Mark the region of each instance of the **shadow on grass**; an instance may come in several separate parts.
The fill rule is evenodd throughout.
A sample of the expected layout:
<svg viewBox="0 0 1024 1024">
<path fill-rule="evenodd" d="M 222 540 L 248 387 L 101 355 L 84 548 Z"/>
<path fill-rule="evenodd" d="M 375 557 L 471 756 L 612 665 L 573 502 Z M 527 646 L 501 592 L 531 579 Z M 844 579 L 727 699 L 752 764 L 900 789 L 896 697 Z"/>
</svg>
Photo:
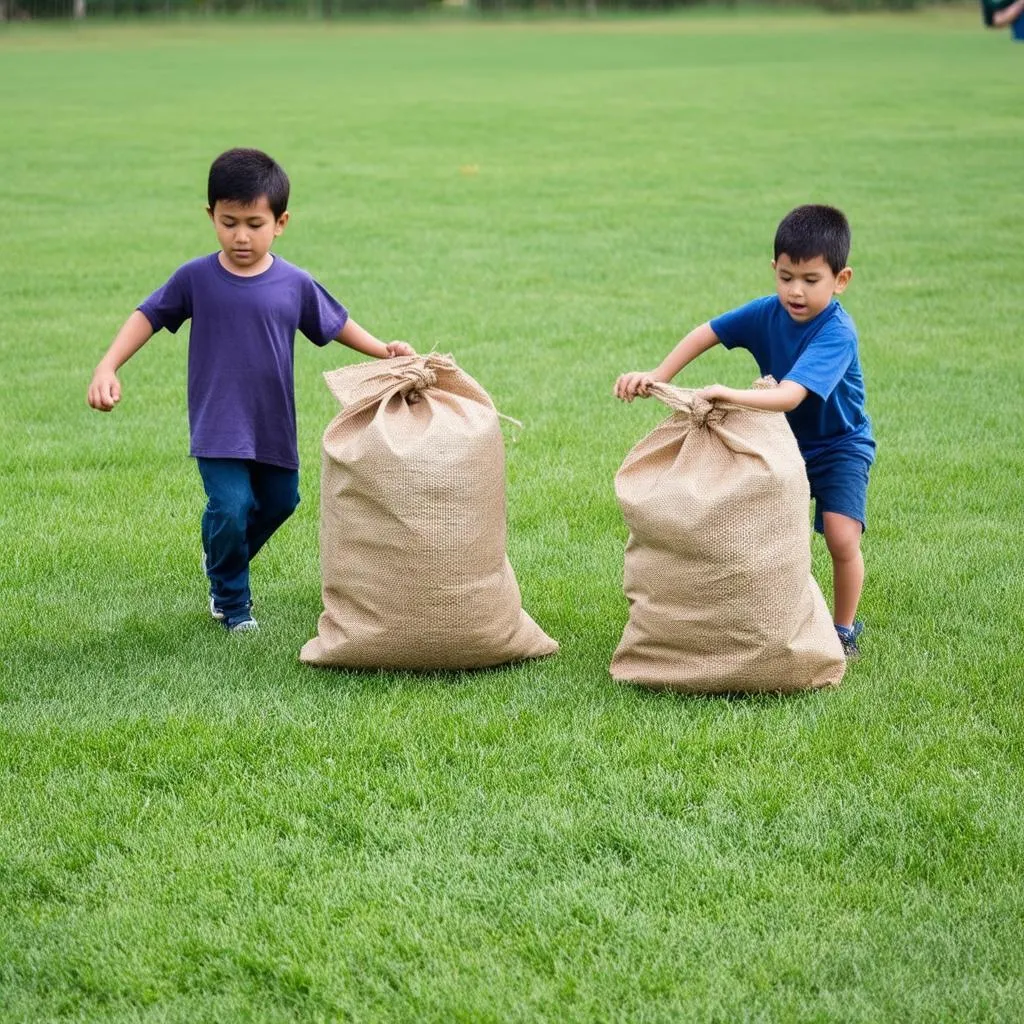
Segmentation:
<svg viewBox="0 0 1024 1024">
<path fill-rule="evenodd" d="M 76 688 L 100 682 L 141 685 L 184 685 L 194 696 L 197 689 L 210 694 L 242 685 L 270 697 L 295 692 L 296 687 L 330 693 L 344 690 L 350 695 L 471 689 L 477 682 L 498 690 L 505 683 L 530 686 L 542 677 L 559 688 L 565 686 L 567 671 L 574 678 L 590 677 L 591 666 L 557 655 L 473 669 L 449 670 L 376 669 L 303 665 L 298 658 L 302 638 L 292 628 L 279 632 L 265 629 L 257 633 L 233 636 L 202 613 L 192 610 L 177 614 L 145 615 L 134 612 L 112 628 L 73 631 L 52 637 L 33 637 L 3 652 L 4 675 L 19 685 L 0 687 L 0 700 L 10 700 L 25 693 L 26 684 L 51 690 L 63 680 L 72 680 Z M 675 707 L 696 706 L 775 706 L 813 699 L 820 691 L 692 693 L 613 682 L 605 673 L 597 689 L 622 695 L 632 692 L 639 704 L 651 707 L 649 702 L 670 700 Z M 591 677 L 585 690 L 590 692 L 597 681 Z"/>
<path fill-rule="evenodd" d="M 733 704 L 741 706 L 755 706 L 759 704 L 769 704 L 773 705 L 810 700 L 824 693 L 835 692 L 839 687 L 831 686 L 785 691 L 746 691 L 692 692 L 643 686 L 627 683 L 617 683 L 623 690 L 637 692 L 642 700 L 655 700 L 666 699 L 678 702 L 692 702 L 705 705 L 722 704 Z"/>
<path fill-rule="evenodd" d="M 539 666 L 552 663 L 556 655 L 535 659 L 526 659 L 492 666 L 464 669 L 396 669 L 352 668 L 340 666 L 325 666 L 301 665 L 302 669 L 319 677 L 347 682 L 372 683 L 414 688 L 439 685 L 452 687 L 465 685 L 478 680 L 491 680 L 504 679 L 523 674 Z"/>
<path fill-rule="evenodd" d="M 192 686 L 201 685 L 204 678 L 212 684 L 256 683 L 273 690 L 290 691 L 302 683 L 331 690 L 344 687 L 351 691 L 411 690 L 466 687 L 480 680 L 490 682 L 536 676 L 540 665 L 551 665 L 553 658 L 533 659 L 474 669 L 446 670 L 369 669 L 304 665 L 297 656 L 304 638 L 289 628 L 280 632 L 265 628 L 258 632 L 233 635 L 208 617 L 191 610 L 185 613 L 150 615 L 132 613 L 113 627 L 67 630 L 60 636 L 28 638 L 3 652 L 2 661 L 7 679 L 43 682 L 49 687 L 61 679 L 73 678 L 77 684 L 93 685 L 98 681 L 158 679 L 163 676 L 187 680 Z M 12 697 L 20 687 L 12 687 L 8 696 Z"/>
</svg>

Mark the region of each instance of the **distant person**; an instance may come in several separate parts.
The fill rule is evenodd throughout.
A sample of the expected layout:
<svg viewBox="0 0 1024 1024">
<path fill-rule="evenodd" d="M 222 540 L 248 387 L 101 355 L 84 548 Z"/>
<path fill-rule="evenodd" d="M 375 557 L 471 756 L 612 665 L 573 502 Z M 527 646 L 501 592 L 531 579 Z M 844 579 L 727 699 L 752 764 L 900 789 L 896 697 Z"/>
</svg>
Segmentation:
<svg viewBox="0 0 1024 1024">
<path fill-rule="evenodd" d="M 192 455 L 196 459 L 208 501 L 201 523 L 204 569 L 209 580 L 209 613 L 233 633 L 259 629 L 251 613 L 249 562 L 298 505 L 298 460 L 294 387 L 294 338 L 298 330 L 319 347 L 336 340 L 357 351 L 378 358 L 416 354 L 404 342 L 383 343 L 350 318 L 346 309 L 306 272 L 271 253 L 271 246 L 288 224 L 289 179 L 279 164 L 258 149 L 232 149 L 217 157 L 209 171 L 207 208 L 221 251 L 186 262 L 126 320 L 95 371 L 86 397 L 92 408 L 109 413 L 122 396 L 116 371 L 162 327 L 174 333 L 186 319 L 192 319 L 188 355 L 188 406 Z"/>
<path fill-rule="evenodd" d="M 856 326 L 835 297 L 845 291 L 854 271 L 847 265 L 851 235 L 845 214 L 831 206 L 807 205 L 792 210 L 778 225 L 774 243 L 775 294 L 759 298 L 702 324 L 687 334 L 654 370 L 625 373 L 617 379 L 614 394 L 625 401 L 648 395 L 650 383 L 668 382 L 699 355 L 718 344 L 746 349 L 755 359 L 763 375 L 773 375 L 780 385 L 766 389 L 734 389 L 716 385 L 697 392 L 708 400 L 785 413 L 804 459 L 812 497 L 816 500 L 815 529 L 824 535 L 833 566 L 835 629 L 848 659 L 859 656 L 858 638 L 864 626 L 855 619 L 865 577 L 860 538 L 866 525 L 867 486 L 876 447 L 866 409 Z"/>
<path fill-rule="evenodd" d="M 982 13 L 985 25 L 990 28 L 1001 28 L 1010 27 L 1012 36 L 1016 41 L 1024 41 L 1024 0 L 981 0 Z"/>
</svg>

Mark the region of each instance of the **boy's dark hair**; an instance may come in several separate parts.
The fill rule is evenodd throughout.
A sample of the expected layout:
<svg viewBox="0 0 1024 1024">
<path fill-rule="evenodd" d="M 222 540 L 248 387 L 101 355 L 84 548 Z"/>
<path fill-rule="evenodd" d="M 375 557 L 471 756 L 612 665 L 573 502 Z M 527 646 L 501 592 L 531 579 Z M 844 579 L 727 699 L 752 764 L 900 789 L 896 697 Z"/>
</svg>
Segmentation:
<svg viewBox="0 0 1024 1024">
<path fill-rule="evenodd" d="M 776 260 L 783 253 L 796 262 L 803 262 L 820 256 L 824 258 L 835 275 L 847 265 L 851 240 L 851 231 L 845 215 L 838 209 L 830 206 L 813 204 L 797 207 L 785 216 L 778 226 L 774 242 L 774 256 Z"/>
<path fill-rule="evenodd" d="M 248 205 L 256 203 L 264 194 L 276 219 L 287 210 L 290 190 L 289 179 L 281 166 L 267 154 L 257 149 L 235 148 L 225 152 L 216 158 L 210 168 L 208 183 L 208 205 L 212 211 L 218 200 L 233 201 Z"/>
</svg>

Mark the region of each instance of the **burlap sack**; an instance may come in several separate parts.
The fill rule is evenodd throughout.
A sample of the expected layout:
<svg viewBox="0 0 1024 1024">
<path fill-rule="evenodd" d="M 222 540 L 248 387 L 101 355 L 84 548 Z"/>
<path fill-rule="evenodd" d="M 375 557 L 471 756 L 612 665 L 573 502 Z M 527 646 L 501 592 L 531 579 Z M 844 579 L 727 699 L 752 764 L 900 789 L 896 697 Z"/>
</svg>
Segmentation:
<svg viewBox="0 0 1024 1024">
<path fill-rule="evenodd" d="M 629 620 L 609 668 L 617 681 L 688 692 L 791 691 L 837 684 L 843 676 L 846 661 L 821 592 L 811 575 L 809 488 L 803 461 L 785 415 L 699 399 L 693 391 L 658 384 L 650 392 L 676 412 L 631 450 L 615 478 L 616 493 L 631 535 L 626 548 L 624 586 L 630 605 Z"/>
<path fill-rule="evenodd" d="M 329 388 L 344 407 L 324 432 L 321 495 L 321 558 L 324 608 L 316 637 L 303 646 L 299 659 L 313 665 L 421 669 L 460 669 L 482 667 L 554 653 L 559 648 L 522 609 L 520 592 L 506 553 L 504 446 L 498 415 L 487 393 L 446 355 L 402 357 L 356 365 L 324 374 Z"/>
</svg>

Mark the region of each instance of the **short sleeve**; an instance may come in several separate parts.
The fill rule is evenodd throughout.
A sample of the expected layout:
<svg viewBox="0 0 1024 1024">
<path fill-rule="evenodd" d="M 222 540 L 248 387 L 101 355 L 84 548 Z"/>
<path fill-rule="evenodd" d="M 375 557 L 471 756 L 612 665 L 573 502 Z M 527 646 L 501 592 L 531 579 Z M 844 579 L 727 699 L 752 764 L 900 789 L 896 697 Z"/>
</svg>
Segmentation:
<svg viewBox="0 0 1024 1024">
<path fill-rule="evenodd" d="M 143 313 L 150 322 L 154 333 L 162 329 L 175 333 L 184 321 L 192 316 L 193 299 L 189 267 L 186 265 L 178 268 L 166 283 L 150 295 L 137 309 Z"/>
<path fill-rule="evenodd" d="M 306 277 L 302 287 L 302 303 L 298 327 L 303 335 L 315 344 L 323 347 L 335 339 L 348 320 L 348 311 L 327 290 L 311 277 Z"/>
<path fill-rule="evenodd" d="M 764 332 L 763 328 L 766 303 L 774 301 L 773 297 L 759 298 L 710 320 L 711 329 L 725 348 L 730 349 L 738 346 L 753 351 L 758 347 L 758 343 Z"/>
<path fill-rule="evenodd" d="M 784 379 L 798 383 L 823 400 L 827 400 L 840 382 L 856 356 L 857 341 L 855 332 L 848 326 L 840 323 L 828 326 L 810 342 Z"/>
<path fill-rule="evenodd" d="M 990 0 L 981 0 L 981 9 L 984 25 L 988 27 L 992 27 L 995 13 L 999 8 L 997 4 L 991 3 Z"/>
</svg>

